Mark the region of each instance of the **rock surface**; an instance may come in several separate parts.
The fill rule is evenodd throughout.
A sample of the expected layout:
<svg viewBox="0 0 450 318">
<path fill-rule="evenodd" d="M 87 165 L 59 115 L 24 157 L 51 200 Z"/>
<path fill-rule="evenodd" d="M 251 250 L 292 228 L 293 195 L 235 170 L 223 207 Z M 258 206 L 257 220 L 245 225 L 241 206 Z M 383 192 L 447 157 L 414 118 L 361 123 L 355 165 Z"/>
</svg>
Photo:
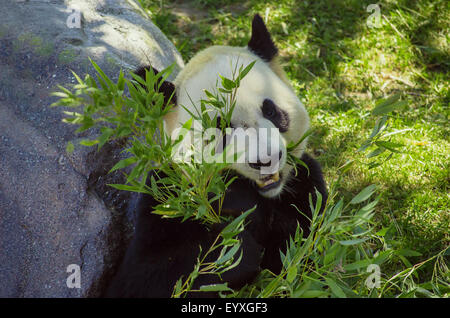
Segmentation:
<svg viewBox="0 0 450 318">
<path fill-rule="evenodd" d="M 65 150 L 68 140 L 76 144 L 79 139 L 94 133 L 74 134 L 76 128 L 62 122 L 62 109 L 48 107 L 56 99 L 49 96 L 57 84 L 67 86 L 75 81 L 70 69 L 83 76 L 87 72 L 92 73 L 88 57 L 96 61 L 109 77 L 116 78 L 121 68 L 130 70 L 141 64 L 150 62 L 155 68 L 162 69 L 175 62 L 182 68 L 183 63 L 176 49 L 150 21 L 136 3 L 130 0 L 81 0 L 73 1 L 51 0 L 0 0 L 0 111 L 0 297 L 95 297 L 100 295 L 104 285 L 121 255 L 127 236 L 136 196 L 116 191 L 107 187 L 106 183 L 121 183 L 121 174 L 106 175 L 107 170 L 119 159 L 122 144 L 108 144 L 98 154 L 95 149 L 78 146 L 72 154 L 67 154 Z M 81 288 L 68 288 L 66 281 L 73 272 L 66 272 L 70 264 L 79 265 L 81 270 Z"/>
</svg>

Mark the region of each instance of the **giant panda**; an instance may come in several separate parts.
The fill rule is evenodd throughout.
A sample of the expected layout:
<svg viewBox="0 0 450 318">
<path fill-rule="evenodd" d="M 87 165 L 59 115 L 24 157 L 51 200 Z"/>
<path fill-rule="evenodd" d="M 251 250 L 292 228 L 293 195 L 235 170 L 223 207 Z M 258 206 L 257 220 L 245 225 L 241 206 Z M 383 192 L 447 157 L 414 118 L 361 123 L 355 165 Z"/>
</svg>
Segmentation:
<svg viewBox="0 0 450 318">
<path fill-rule="evenodd" d="M 288 238 L 294 235 L 298 224 L 307 236 L 309 232 L 309 218 L 311 214 L 309 196 L 316 202 L 316 190 L 321 194 L 323 203 L 327 201 L 327 191 L 319 163 L 305 152 L 306 139 L 292 152 L 307 165 L 308 169 L 301 165 L 295 168 L 286 162 L 286 144 L 300 139 L 309 127 L 308 113 L 296 95 L 278 61 L 278 51 L 261 17 L 257 14 L 252 21 L 252 33 L 247 47 L 213 46 L 202 51 L 193 57 L 177 76 L 173 83 L 164 81 L 160 89 L 167 97 L 173 94 L 174 112 L 169 113 L 165 119 L 165 127 L 169 133 L 180 126 L 191 117 L 185 107 L 194 108 L 205 95 L 204 90 L 213 91 L 220 74 L 226 77 L 231 77 L 233 63 L 247 64 L 256 61 L 252 69 L 242 81 L 236 97 L 237 102 L 231 120 L 231 127 L 262 127 L 275 128 L 279 131 L 280 147 L 271 150 L 280 160 L 278 171 L 268 176 L 259 174 L 264 160 L 232 165 L 232 169 L 237 178 L 226 191 L 222 210 L 235 215 L 256 206 L 255 210 L 247 217 L 245 230 L 240 234 L 242 258 L 238 266 L 220 276 L 214 275 L 201 275 L 195 280 L 193 290 L 202 285 L 226 282 L 231 288 L 238 289 L 252 282 L 261 270 L 267 269 L 276 274 L 282 269 L 280 251 L 284 252 Z M 225 224 L 208 227 L 194 220 L 165 219 L 152 213 L 152 207 L 159 203 L 149 195 L 142 195 L 136 210 L 137 216 L 135 234 L 115 275 L 109 283 L 104 296 L 109 297 L 171 297 L 176 281 L 182 276 L 186 278 L 193 269 L 200 251 L 207 251 Z M 152 66 L 146 66 L 135 71 L 138 75 L 145 76 L 145 70 Z M 187 296 L 204 296 L 206 294 L 193 292 Z"/>
</svg>

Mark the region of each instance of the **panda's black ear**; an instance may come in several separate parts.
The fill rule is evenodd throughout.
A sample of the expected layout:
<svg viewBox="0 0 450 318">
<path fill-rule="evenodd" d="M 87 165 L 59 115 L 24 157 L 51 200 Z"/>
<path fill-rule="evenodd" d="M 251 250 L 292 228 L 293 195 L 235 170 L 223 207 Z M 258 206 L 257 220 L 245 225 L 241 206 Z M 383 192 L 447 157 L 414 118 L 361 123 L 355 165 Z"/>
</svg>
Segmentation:
<svg viewBox="0 0 450 318">
<path fill-rule="evenodd" d="M 169 101 L 170 98 L 170 103 L 177 105 L 176 101 L 175 86 L 174 84 L 168 81 L 164 81 L 160 86 L 159 90 L 164 96 L 165 103 L 166 105 Z M 146 76 L 146 71 L 148 70 L 152 70 L 154 74 L 158 74 L 159 72 L 158 70 L 149 65 L 145 66 L 142 66 L 135 70 L 133 73 L 137 75 L 145 80 Z M 159 78 L 158 81 L 155 86 L 156 91 L 157 87 L 161 82 L 161 78 Z"/>
<path fill-rule="evenodd" d="M 252 35 L 250 40 L 248 44 L 248 48 L 254 53 L 260 57 L 267 62 L 269 62 L 278 54 L 278 50 L 271 38 L 270 34 L 265 25 L 263 20 L 260 15 L 256 14 L 253 19 L 252 24 Z"/>
</svg>

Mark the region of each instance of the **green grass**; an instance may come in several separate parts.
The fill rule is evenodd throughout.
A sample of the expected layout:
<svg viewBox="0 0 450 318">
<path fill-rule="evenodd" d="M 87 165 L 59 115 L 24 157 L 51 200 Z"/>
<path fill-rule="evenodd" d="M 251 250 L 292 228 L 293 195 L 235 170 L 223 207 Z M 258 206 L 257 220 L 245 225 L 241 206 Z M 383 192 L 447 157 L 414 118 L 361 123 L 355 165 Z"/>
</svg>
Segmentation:
<svg viewBox="0 0 450 318">
<path fill-rule="evenodd" d="M 338 190 L 346 199 L 350 199 L 368 184 L 377 184 L 382 198 L 376 209 L 376 217 L 380 228 L 390 226 L 390 232 L 400 247 L 417 251 L 423 255 L 410 258 L 416 263 L 434 255 L 449 245 L 450 209 L 449 190 L 450 170 L 449 118 L 450 56 L 449 38 L 450 22 L 450 3 L 444 0 L 414 1 L 380 1 L 381 24 L 379 28 L 369 28 L 366 21 L 372 13 L 365 10 L 373 1 L 344 0 L 340 1 L 305 1 L 283 0 L 272 3 L 260 0 L 238 1 L 215 1 L 207 0 L 185 1 L 159 1 L 141 0 L 142 5 L 148 9 L 153 21 L 177 47 L 186 62 L 200 50 L 211 45 L 246 45 L 250 36 L 251 19 L 255 13 L 268 16 L 267 25 L 279 49 L 287 73 L 295 89 L 309 111 L 315 133 L 310 139 L 309 152 L 316 156 L 321 163 L 328 183 L 335 181 L 338 175 L 338 168 L 352 158 L 356 162 L 341 181 Z M 403 144 L 402 150 L 380 166 L 372 169 L 368 168 L 369 159 L 357 151 L 362 142 L 368 137 L 376 121 L 371 114 L 376 99 L 398 93 L 408 102 L 406 110 L 391 114 L 389 131 L 412 129 L 401 134 L 393 135 L 391 141 Z M 431 264 L 421 272 L 421 280 L 427 280 L 432 274 Z"/>
</svg>

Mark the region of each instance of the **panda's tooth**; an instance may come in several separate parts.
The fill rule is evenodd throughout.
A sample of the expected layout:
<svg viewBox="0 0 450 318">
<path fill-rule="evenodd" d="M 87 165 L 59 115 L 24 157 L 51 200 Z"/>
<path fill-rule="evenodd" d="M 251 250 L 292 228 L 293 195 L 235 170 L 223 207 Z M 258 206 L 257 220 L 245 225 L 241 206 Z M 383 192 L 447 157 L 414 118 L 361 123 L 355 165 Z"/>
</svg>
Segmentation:
<svg viewBox="0 0 450 318">
<path fill-rule="evenodd" d="M 272 178 L 273 181 L 276 182 L 280 179 L 279 173 L 278 172 L 274 174 Z"/>
<path fill-rule="evenodd" d="M 261 188 L 265 187 L 266 186 L 276 182 L 279 181 L 280 177 L 279 173 L 278 172 L 274 174 L 265 179 L 261 180 L 262 179 L 256 180 L 257 185 Z"/>
<path fill-rule="evenodd" d="M 265 184 L 262 182 L 258 180 L 256 180 L 256 182 L 259 188 L 260 186 L 260 188 L 264 187 Z"/>
</svg>

